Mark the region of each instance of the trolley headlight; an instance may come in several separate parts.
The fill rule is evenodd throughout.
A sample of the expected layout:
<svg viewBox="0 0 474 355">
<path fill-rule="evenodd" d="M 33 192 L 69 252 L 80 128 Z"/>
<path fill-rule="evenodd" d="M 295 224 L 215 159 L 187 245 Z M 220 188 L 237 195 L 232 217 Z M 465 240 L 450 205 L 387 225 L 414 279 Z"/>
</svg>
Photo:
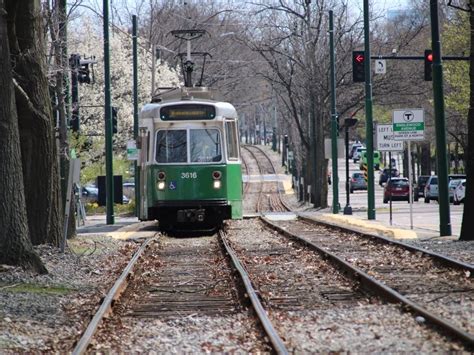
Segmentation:
<svg viewBox="0 0 474 355">
<path fill-rule="evenodd" d="M 213 171 L 212 176 L 213 180 L 213 185 L 214 189 L 220 189 L 222 185 L 221 181 L 220 180 L 222 176 L 222 175 L 221 171 Z"/>
<path fill-rule="evenodd" d="M 164 190 L 166 185 L 165 182 L 166 181 L 159 181 L 158 180 L 157 185 L 158 190 Z"/>
<path fill-rule="evenodd" d="M 160 171 L 161 172 L 158 172 L 157 176 L 159 181 L 164 181 L 166 177 L 166 174 L 165 173 Z"/>
</svg>

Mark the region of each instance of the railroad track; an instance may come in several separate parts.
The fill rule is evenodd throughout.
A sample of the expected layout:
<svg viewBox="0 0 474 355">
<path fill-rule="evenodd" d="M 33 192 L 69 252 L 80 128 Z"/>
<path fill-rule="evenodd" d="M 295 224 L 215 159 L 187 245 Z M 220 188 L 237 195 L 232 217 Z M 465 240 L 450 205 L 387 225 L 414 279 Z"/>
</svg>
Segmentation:
<svg viewBox="0 0 474 355">
<path fill-rule="evenodd" d="M 265 223 L 275 230 L 315 250 L 331 260 L 349 275 L 360 279 L 368 290 L 377 294 L 387 301 L 404 304 L 407 309 L 420 316 L 429 323 L 463 342 L 468 347 L 474 347 L 474 320 L 472 316 L 474 308 L 474 282 L 472 278 L 474 267 L 451 259 L 384 238 L 373 235 L 369 237 L 349 231 L 344 231 L 316 224 L 307 220 L 274 222 L 264 219 Z"/>
<path fill-rule="evenodd" d="M 103 320 L 105 313 L 96 314 L 94 323 L 82 337 L 73 353 L 81 354 L 87 350 L 98 351 L 103 348 L 112 351 L 132 351 L 121 344 L 127 337 L 128 326 L 139 321 L 150 325 L 157 319 L 168 322 L 180 322 L 197 317 L 226 319 L 226 326 L 231 330 L 234 323 L 242 323 L 243 316 L 248 320 L 239 331 L 246 336 L 253 334 L 254 344 L 249 345 L 248 351 L 268 352 L 272 348 L 279 354 L 287 354 L 283 343 L 273 328 L 245 271 L 232 249 L 227 242 L 225 232 L 221 231 L 219 235 L 194 238 L 172 238 L 164 237 L 164 241 L 151 243 L 145 252 L 143 246 L 140 256 L 135 255 L 134 259 L 141 258 L 140 262 L 135 265 L 127 266 L 127 275 L 133 275 L 121 297 L 111 296 L 114 300 L 114 315 L 99 328 L 99 323 Z M 255 313 L 258 317 L 258 323 L 253 315 L 249 319 L 249 304 L 253 307 Z M 238 271 L 239 280 L 235 282 L 234 269 Z M 133 339 L 124 341 L 129 344 L 134 343 Z M 88 348 L 94 338 L 94 346 Z M 239 340 L 234 334 L 232 339 Z M 237 286 L 244 285 L 245 289 Z"/>
<path fill-rule="evenodd" d="M 278 179 L 273 179 L 273 181 L 265 181 L 265 175 L 269 175 L 277 177 L 278 175 L 271 159 L 264 150 L 257 146 L 246 145 L 242 148 L 248 152 L 253 159 L 257 166 L 260 177 L 260 188 L 258 191 L 258 197 L 255 206 L 255 212 L 261 213 L 262 212 L 281 212 L 290 211 L 290 209 L 282 199 L 278 181 Z"/>
<path fill-rule="evenodd" d="M 406 332 L 415 334 L 424 344 L 436 338 L 435 332 L 417 323 L 395 306 L 384 304 L 381 300 L 394 300 L 386 296 L 386 291 L 373 294 L 372 285 L 358 272 L 340 271 L 319 255 L 297 243 L 289 243 L 284 236 L 265 231 L 258 219 L 229 223 L 226 230 L 210 237 L 188 238 L 176 238 L 164 237 L 157 241 L 152 242 L 135 267 L 128 287 L 120 299 L 115 298 L 114 315 L 105 322 L 98 333 L 90 332 L 88 340 L 84 344 L 89 344 L 94 336 L 92 351 L 133 351 L 126 345 L 140 343 L 139 339 L 130 339 L 130 329 L 138 324 L 149 331 L 157 343 L 153 348 L 167 351 L 165 345 L 159 342 L 166 336 L 160 334 L 163 324 L 156 325 L 156 319 L 173 325 L 173 333 L 186 334 L 204 321 L 194 321 L 200 319 L 225 319 L 224 326 L 258 340 L 243 348 L 241 344 L 219 348 L 207 347 L 208 351 L 226 350 L 267 351 L 271 348 L 278 353 L 313 351 L 336 351 L 332 346 L 332 336 L 342 337 L 342 351 L 353 351 L 349 333 L 344 330 L 363 319 L 367 311 L 389 317 L 390 321 L 384 321 L 384 331 L 388 334 L 399 334 L 399 329 L 391 330 L 390 322 L 397 324 L 411 324 Z M 314 342 L 313 335 L 334 327 L 334 321 L 339 324 L 333 335 L 323 337 L 321 341 Z M 247 296 L 259 320 L 249 318 Z M 314 232 L 308 223 L 300 221 L 305 232 L 306 236 Z M 232 323 L 242 323 L 242 316 L 249 320 L 238 330 L 234 330 Z M 443 350 L 450 350 L 449 340 L 437 340 L 436 345 L 441 341 Z M 304 346 L 299 343 L 301 335 L 309 337 Z M 251 229 L 257 237 L 243 237 Z M 75 350 L 74 354 L 82 354 L 87 346 Z M 288 230 L 296 228 L 292 225 L 283 225 L 288 235 Z M 206 323 L 209 333 L 217 331 Z M 234 333 L 227 341 L 232 343 L 236 337 Z M 235 279 L 234 269 L 238 271 L 239 280 Z M 469 338 L 460 339 L 469 346 Z M 315 326 L 313 320 L 322 318 Z M 400 351 L 404 348 L 396 348 L 392 351 Z M 197 336 L 189 334 L 190 340 Z M 237 285 L 245 285 L 245 290 Z M 372 351 L 382 351 L 376 347 Z"/>
</svg>

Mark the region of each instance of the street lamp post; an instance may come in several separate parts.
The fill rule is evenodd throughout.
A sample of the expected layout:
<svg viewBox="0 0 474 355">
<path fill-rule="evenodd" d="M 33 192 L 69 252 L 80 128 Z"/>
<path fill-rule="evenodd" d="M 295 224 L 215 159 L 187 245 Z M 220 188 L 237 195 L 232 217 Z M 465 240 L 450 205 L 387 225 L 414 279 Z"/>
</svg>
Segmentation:
<svg viewBox="0 0 474 355">
<path fill-rule="evenodd" d="M 349 179 L 349 128 L 353 126 L 357 123 L 357 118 L 345 118 L 344 122 L 345 134 L 345 156 L 346 178 L 346 206 L 344 207 L 343 214 L 346 215 L 352 215 L 352 207 L 350 206 L 350 202 Z"/>
</svg>

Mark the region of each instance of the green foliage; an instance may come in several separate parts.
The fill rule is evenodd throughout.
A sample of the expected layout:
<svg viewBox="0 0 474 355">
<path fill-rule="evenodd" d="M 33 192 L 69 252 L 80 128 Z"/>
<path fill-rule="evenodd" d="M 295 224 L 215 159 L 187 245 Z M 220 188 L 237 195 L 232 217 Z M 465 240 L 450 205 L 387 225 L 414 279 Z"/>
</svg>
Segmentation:
<svg viewBox="0 0 474 355">
<path fill-rule="evenodd" d="M 135 201 L 131 200 L 129 204 L 114 204 L 114 214 L 119 215 L 134 215 L 135 213 Z M 86 215 L 103 214 L 107 213 L 106 212 L 106 206 L 100 206 L 96 203 L 89 203 L 85 205 Z"/>
<path fill-rule="evenodd" d="M 467 117 L 469 105 L 470 88 L 469 75 L 469 61 L 444 61 L 444 73 L 445 79 L 449 86 L 449 90 L 445 98 L 446 108 L 457 112 L 464 117 Z M 469 14 L 461 11 L 457 11 L 454 19 L 446 24 L 443 36 L 443 54 L 468 55 L 470 46 L 470 33 Z"/>
<path fill-rule="evenodd" d="M 373 107 L 373 111 L 374 123 L 375 121 L 379 124 L 391 124 L 392 120 L 392 113 L 391 109 L 385 108 L 387 107 L 374 105 Z M 366 125 L 365 116 L 363 117 L 365 110 L 355 117 L 359 120 L 356 127 L 357 137 L 364 141 L 366 140 Z"/>
<path fill-rule="evenodd" d="M 97 176 L 106 174 L 105 165 L 105 158 L 100 161 L 101 162 L 92 163 L 86 166 L 81 169 L 81 185 L 91 184 L 95 183 Z M 133 161 L 130 161 L 123 158 L 117 158 L 113 160 L 113 165 L 114 175 L 122 175 L 124 182 L 133 179 Z"/>
</svg>

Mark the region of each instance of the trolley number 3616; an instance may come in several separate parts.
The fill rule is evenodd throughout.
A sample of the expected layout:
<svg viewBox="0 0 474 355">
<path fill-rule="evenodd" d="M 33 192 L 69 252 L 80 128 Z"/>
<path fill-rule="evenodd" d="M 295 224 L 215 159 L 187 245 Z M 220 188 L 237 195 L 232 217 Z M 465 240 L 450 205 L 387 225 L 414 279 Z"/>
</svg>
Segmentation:
<svg viewBox="0 0 474 355">
<path fill-rule="evenodd" d="M 197 177 L 197 172 L 182 172 L 181 174 L 181 178 L 184 179 L 196 179 Z"/>
</svg>

